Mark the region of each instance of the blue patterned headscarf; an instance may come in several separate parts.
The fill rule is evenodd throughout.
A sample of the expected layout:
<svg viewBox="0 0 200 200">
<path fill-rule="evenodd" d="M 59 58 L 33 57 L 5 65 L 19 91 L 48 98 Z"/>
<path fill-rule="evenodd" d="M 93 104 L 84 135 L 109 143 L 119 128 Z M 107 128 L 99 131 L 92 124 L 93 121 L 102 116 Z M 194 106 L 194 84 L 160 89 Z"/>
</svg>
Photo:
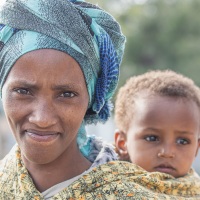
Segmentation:
<svg viewBox="0 0 200 200">
<path fill-rule="evenodd" d="M 117 86 L 119 74 L 119 66 L 121 62 L 124 49 L 125 38 L 121 32 L 120 27 L 113 17 L 98 7 L 88 3 L 83 0 L 1 0 L 0 9 L 0 89 L 2 90 L 3 85 L 12 67 L 18 58 L 26 53 L 34 50 L 47 48 L 54 49 L 65 52 L 74 58 L 79 64 L 84 74 L 89 96 L 89 102 L 88 109 L 81 127 L 80 128 L 77 139 L 80 149 L 87 143 L 87 139 L 84 127 L 85 124 L 104 122 L 109 118 L 112 105 L 110 100 Z"/>
</svg>

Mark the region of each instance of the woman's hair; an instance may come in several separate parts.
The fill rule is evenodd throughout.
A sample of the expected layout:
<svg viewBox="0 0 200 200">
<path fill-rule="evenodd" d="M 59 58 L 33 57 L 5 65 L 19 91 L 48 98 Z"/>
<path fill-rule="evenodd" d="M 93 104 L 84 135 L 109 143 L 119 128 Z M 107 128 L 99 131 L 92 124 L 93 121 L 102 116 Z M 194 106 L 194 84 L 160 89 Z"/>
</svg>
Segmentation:
<svg viewBox="0 0 200 200">
<path fill-rule="evenodd" d="M 126 83 L 123 87 L 121 87 L 118 93 L 115 104 L 115 120 L 117 128 L 125 132 L 127 131 L 130 123 L 134 116 L 134 108 L 136 96 L 142 91 L 147 91 L 153 94 L 164 96 L 180 98 L 183 98 L 194 101 L 200 109 L 200 89 L 196 86 L 192 80 L 182 75 L 177 73 L 169 70 L 162 71 L 158 70 L 156 71 L 151 71 L 138 76 L 131 77 Z"/>
</svg>

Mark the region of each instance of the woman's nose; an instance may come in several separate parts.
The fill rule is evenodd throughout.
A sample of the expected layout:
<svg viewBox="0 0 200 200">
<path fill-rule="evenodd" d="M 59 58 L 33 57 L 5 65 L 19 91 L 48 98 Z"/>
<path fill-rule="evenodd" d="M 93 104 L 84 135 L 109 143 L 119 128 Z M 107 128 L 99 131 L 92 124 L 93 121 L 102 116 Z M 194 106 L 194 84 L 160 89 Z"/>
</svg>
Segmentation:
<svg viewBox="0 0 200 200">
<path fill-rule="evenodd" d="M 173 147 L 171 146 L 173 145 L 164 145 L 166 146 L 162 147 L 158 153 L 158 157 L 163 158 L 174 158 L 175 156 L 175 152 Z"/>
<path fill-rule="evenodd" d="M 32 112 L 29 116 L 29 122 L 41 128 L 45 128 L 50 127 L 56 124 L 57 122 L 57 120 L 55 110 L 53 104 L 46 101 L 42 101 L 44 102 L 37 102 L 37 104 L 33 105 L 32 106 Z"/>
</svg>

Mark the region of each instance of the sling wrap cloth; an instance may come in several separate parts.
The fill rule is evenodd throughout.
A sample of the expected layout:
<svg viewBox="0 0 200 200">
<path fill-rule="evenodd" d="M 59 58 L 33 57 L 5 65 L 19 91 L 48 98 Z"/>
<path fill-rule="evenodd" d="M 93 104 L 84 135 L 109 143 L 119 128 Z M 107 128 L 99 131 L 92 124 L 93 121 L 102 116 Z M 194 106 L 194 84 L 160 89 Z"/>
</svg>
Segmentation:
<svg viewBox="0 0 200 200">
<path fill-rule="evenodd" d="M 108 163 L 100 165 L 92 169 L 89 173 L 84 175 L 76 181 L 53 197 L 52 200 L 86 200 L 122 200 L 126 199 L 147 200 L 200 200 L 200 179 L 191 169 L 189 174 L 184 177 L 176 179 L 169 175 L 157 172 L 149 173 L 137 166 L 127 162 L 112 161 Z M 19 148 L 15 148 L 6 158 L 0 162 L 0 199 L 5 200 L 45 200 L 35 187 L 22 161 Z"/>
</svg>

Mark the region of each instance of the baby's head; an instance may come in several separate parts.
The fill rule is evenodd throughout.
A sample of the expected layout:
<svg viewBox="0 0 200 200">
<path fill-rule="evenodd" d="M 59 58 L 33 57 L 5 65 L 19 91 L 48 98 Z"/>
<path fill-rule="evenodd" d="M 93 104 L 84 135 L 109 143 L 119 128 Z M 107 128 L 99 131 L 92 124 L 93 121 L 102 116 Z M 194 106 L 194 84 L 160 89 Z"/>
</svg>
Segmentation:
<svg viewBox="0 0 200 200">
<path fill-rule="evenodd" d="M 139 165 L 146 170 L 150 172 L 154 171 L 158 171 L 170 174 L 175 177 L 179 177 L 187 174 L 197 153 L 200 143 L 199 135 L 200 129 L 200 89 L 194 84 L 192 80 L 174 72 L 169 70 L 167 71 L 152 71 L 139 76 L 130 78 L 124 86 L 120 89 L 116 99 L 115 112 L 115 121 L 118 129 L 115 135 L 115 140 L 116 148 L 121 160 L 127 160 L 135 164 Z"/>
</svg>

